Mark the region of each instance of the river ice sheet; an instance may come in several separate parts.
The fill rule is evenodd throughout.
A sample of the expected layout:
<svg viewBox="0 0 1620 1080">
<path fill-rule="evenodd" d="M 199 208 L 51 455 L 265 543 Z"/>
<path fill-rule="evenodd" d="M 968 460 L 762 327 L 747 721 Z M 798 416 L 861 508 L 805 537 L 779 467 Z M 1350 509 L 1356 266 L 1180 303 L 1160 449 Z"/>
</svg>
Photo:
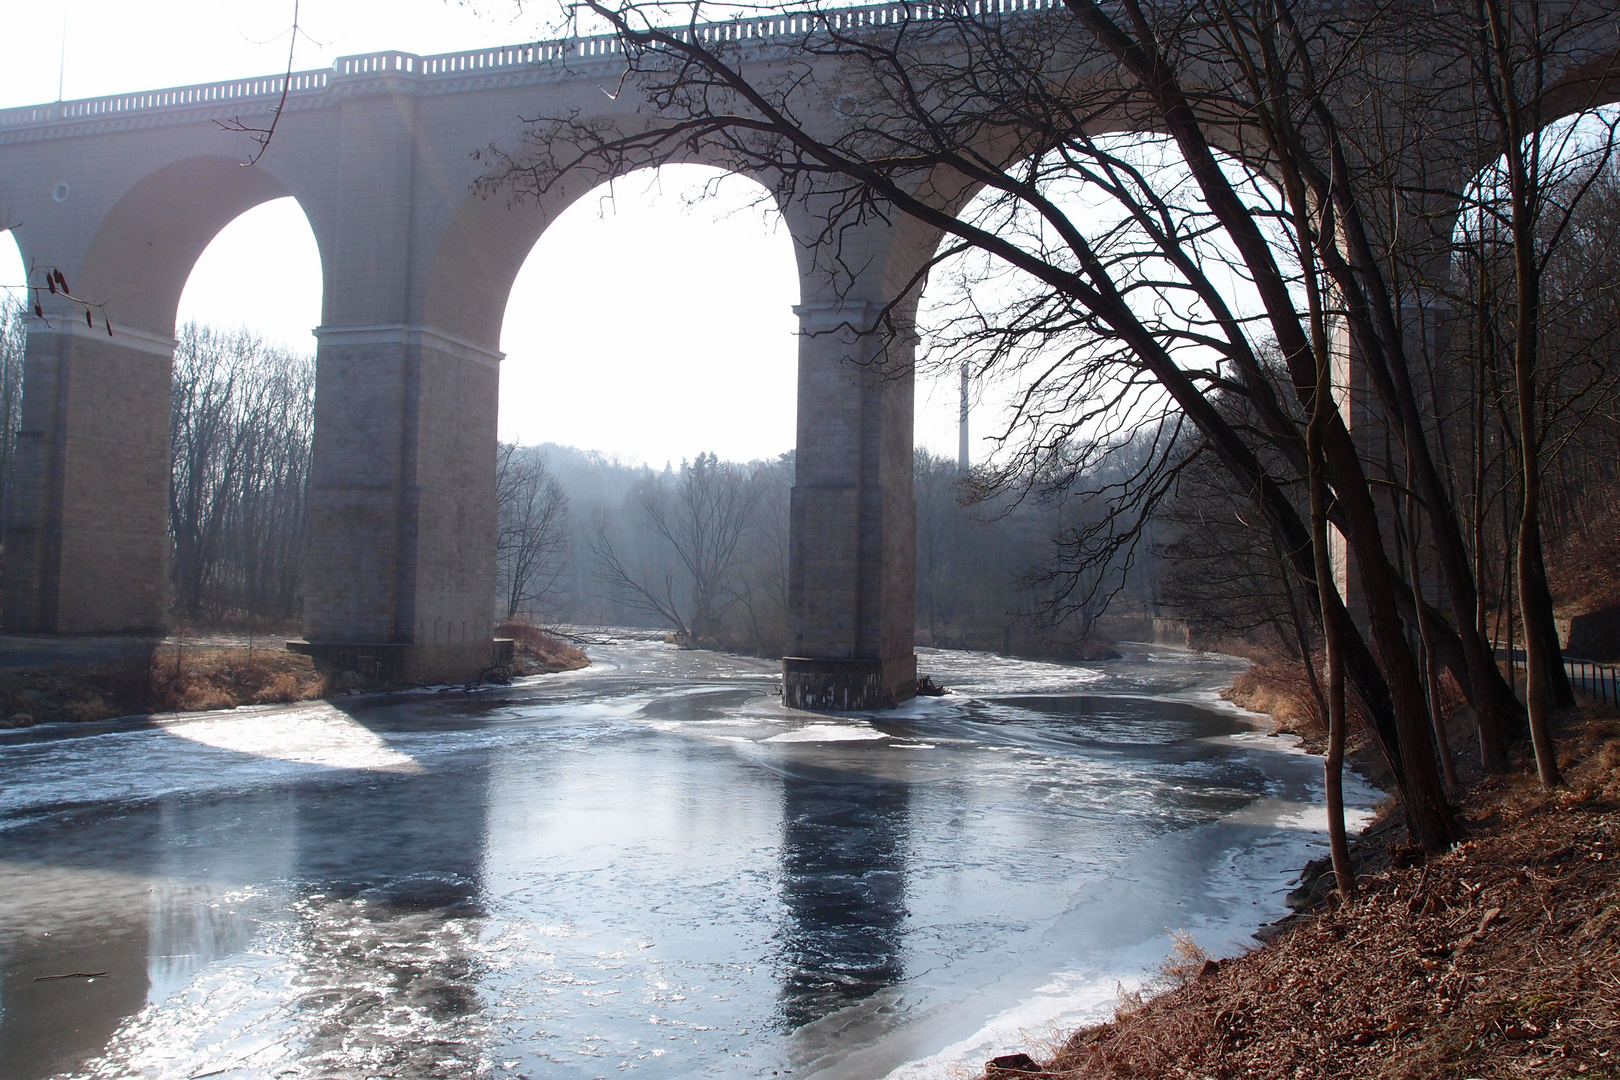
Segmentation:
<svg viewBox="0 0 1620 1080">
<path fill-rule="evenodd" d="M 1169 952 L 1171 932 L 1187 931 L 1218 953 L 1239 949 L 1257 924 L 1279 917 L 1289 879 L 1323 844 L 1319 764 L 1213 697 L 1237 669 L 1228 659 L 1141 647 L 1124 661 L 1072 666 L 924 650 L 919 666 L 956 692 L 883 713 L 830 717 L 785 711 L 774 698 L 776 665 L 628 640 L 594 647 L 592 668 L 488 692 L 408 695 L 210 714 L 139 726 L 39 729 L 0 736 L 0 1077 L 285 1077 L 936 1076 L 1099 1016 Z"/>
</svg>

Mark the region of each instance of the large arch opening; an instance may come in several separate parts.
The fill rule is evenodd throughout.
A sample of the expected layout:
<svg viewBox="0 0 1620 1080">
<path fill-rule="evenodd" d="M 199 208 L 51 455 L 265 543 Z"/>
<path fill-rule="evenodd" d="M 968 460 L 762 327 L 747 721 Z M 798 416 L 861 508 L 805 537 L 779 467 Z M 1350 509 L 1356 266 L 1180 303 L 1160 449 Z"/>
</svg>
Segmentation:
<svg viewBox="0 0 1620 1080">
<path fill-rule="evenodd" d="M 799 274 L 793 240 L 767 189 L 752 179 L 703 165 L 683 164 L 632 173 L 581 196 L 550 221 L 516 276 L 504 313 L 500 410 L 502 521 L 498 615 L 666 628 L 689 638 L 780 654 L 786 631 L 787 509 L 796 436 Z M 512 487 L 553 481 L 566 500 L 569 526 L 538 561 L 514 551 L 525 530 L 513 517 Z M 691 551 L 719 540 L 727 555 L 695 569 Z M 694 507 L 713 499 L 729 509 L 701 525 Z M 649 582 L 674 581 L 672 594 L 654 602 Z"/>
<path fill-rule="evenodd" d="M 9 229 L 0 228 L 0 293 L 11 299 L 15 303 L 21 304 L 25 298 L 26 270 L 19 247 Z"/>
<path fill-rule="evenodd" d="M 315 373 L 313 330 L 320 321 L 323 285 L 320 252 L 311 226 L 295 198 L 281 197 L 261 203 L 235 217 L 214 235 L 191 269 L 177 303 L 170 437 L 169 564 L 173 612 L 180 621 L 292 631 L 302 615 L 301 557 L 304 539 L 305 493 L 312 444 Z"/>
<path fill-rule="evenodd" d="M 38 295 L 45 319 L 29 328 L 39 345 L 30 344 L 30 371 L 55 391 L 53 407 L 32 411 L 30 438 L 19 446 L 18 473 L 48 482 L 14 485 L 8 521 L 5 601 L 7 626 L 19 631 L 52 633 L 157 632 L 169 622 L 170 602 L 164 571 L 171 545 L 171 422 L 173 410 L 173 334 L 181 293 L 199 258 L 222 228 L 249 209 L 289 194 L 288 185 L 271 169 L 244 169 L 234 157 L 202 156 L 173 161 L 132 180 L 104 215 L 93 220 L 94 232 L 67 271 L 75 296 Z M 89 310 L 89 325 L 77 321 Z"/>
<path fill-rule="evenodd" d="M 793 448 L 798 274 L 791 238 L 766 189 L 753 180 L 704 165 L 672 165 L 625 176 L 578 199 L 549 224 L 518 272 L 507 304 L 500 341 L 504 353 L 500 429 L 503 438 L 526 443 L 551 442 L 658 466 L 710 451 L 729 461 L 773 457 Z M 605 396 L 603 409 L 580 409 L 579 403 Z"/>
<path fill-rule="evenodd" d="M 1161 383 L 1135 355 L 1128 331 L 1109 325 L 1074 297 L 980 248 L 946 235 L 918 301 L 919 353 L 916 410 L 918 641 L 930 645 L 1092 656 L 1108 652 L 1090 639 L 1149 636 L 1160 609 L 1160 581 L 1154 553 L 1161 539 L 1150 514 L 1179 445 L 1179 411 Z M 1264 334 L 1242 325 L 1264 312 L 1234 249 L 1204 202 L 1174 141 L 1160 132 L 1118 131 L 1079 138 L 1058 151 L 1008 164 L 1009 178 L 1038 188 L 1044 204 L 986 186 L 962 201 L 957 220 L 1010 243 L 1047 265 L 1085 280 L 1090 274 L 1065 233 L 1082 236 L 1136 322 L 1213 393 L 1228 362 L 1217 345 L 1230 332 L 1258 352 Z M 1279 193 L 1232 154 L 1216 154 L 1243 202 L 1274 214 Z M 1141 221 L 1157 214 L 1173 222 L 1181 257 L 1198 266 L 1194 274 Z"/>
<path fill-rule="evenodd" d="M 180 296 L 176 318 L 176 330 L 191 321 L 216 327 L 246 327 L 274 345 L 298 351 L 313 351 L 312 330 L 320 324 L 323 280 L 319 247 L 308 220 L 295 198 L 284 196 L 263 202 L 235 217 L 215 234 L 192 267 Z"/>
</svg>

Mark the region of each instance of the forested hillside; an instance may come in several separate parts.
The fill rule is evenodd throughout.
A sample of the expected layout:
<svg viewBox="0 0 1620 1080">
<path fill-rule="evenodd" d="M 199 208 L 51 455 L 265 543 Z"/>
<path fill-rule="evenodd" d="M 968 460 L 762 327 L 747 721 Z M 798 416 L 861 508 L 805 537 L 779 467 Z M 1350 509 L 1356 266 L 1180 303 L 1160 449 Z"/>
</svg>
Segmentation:
<svg viewBox="0 0 1620 1080">
<path fill-rule="evenodd" d="M 786 648 L 789 505 L 793 474 L 792 454 L 765 462 L 723 462 L 709 455 L 657 469 L 630 465 L 569 447 L 502 448 L 502 591 L 509 612 L 538 621 L 659 627 L 687 642 L 778 656 Z M 950 461 L 919 450 L 916 455 L 918 643 L 922 644 L 1063 655 L 1087 645 L 1093 619 L 1112 598 L 1116 608 L 1138 612 L 1151 606 L 1152 568 L 1127 566 L 1146 551 L 1125 549 L 1103 567 L 1071 575 L 1061 560 L 1064 540 L 1096 522 L 1099 509 L 1082 494 L 1098 478 L 1091 474 L 1044 478 L 1021 491 L 987 491 Z"/>
</svg>

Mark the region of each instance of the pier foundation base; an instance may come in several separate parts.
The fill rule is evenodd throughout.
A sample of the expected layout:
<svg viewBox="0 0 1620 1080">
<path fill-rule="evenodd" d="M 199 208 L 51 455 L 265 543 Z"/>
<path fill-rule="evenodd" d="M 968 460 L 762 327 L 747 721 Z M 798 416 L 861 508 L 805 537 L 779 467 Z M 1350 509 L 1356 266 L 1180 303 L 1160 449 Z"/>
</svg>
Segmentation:
<svg viewBox="0 0 1620 1080">
<path fill-rule="evenodd" d="M 785 657 L 783 661 L 783 702 L 791 708 L 821 711 L 860 711 L 893 707 L 915 695 L 916 657 L 912 654 L 883 660 Z"/>
</svg>

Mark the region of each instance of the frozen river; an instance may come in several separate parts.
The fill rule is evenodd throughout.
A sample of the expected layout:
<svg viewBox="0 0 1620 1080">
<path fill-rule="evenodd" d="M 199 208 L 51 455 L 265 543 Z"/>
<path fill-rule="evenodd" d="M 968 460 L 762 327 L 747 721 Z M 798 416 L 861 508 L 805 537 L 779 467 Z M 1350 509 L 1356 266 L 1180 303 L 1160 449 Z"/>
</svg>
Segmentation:
<svg viewBox="0 0 1620 1080">
<path fill-rule="evenodd" d="M 1157 966 L 1183 929 L 1217 952 L 1239 949 L 1257 924 L 1280 917 L 1289 879 L 1323 845 L 1320 766 L 1214 698 L 1237 668 L 1231 660 L 1142 647 L 1122 661 L 1082 667 L 924 650 L 918 665 L 955 692 L 883 713 L 831 717 L 786 711 L 774 697 L 780 665 L 626 640 L 591 647 L 592 667 L 507 688 L 241 710 L 99 733 L 66 726 L 0 734 L 0 1077 L 470 1077 L 938 1077 L 1108 1012 L 1118 992 Z"/>
</svg>

